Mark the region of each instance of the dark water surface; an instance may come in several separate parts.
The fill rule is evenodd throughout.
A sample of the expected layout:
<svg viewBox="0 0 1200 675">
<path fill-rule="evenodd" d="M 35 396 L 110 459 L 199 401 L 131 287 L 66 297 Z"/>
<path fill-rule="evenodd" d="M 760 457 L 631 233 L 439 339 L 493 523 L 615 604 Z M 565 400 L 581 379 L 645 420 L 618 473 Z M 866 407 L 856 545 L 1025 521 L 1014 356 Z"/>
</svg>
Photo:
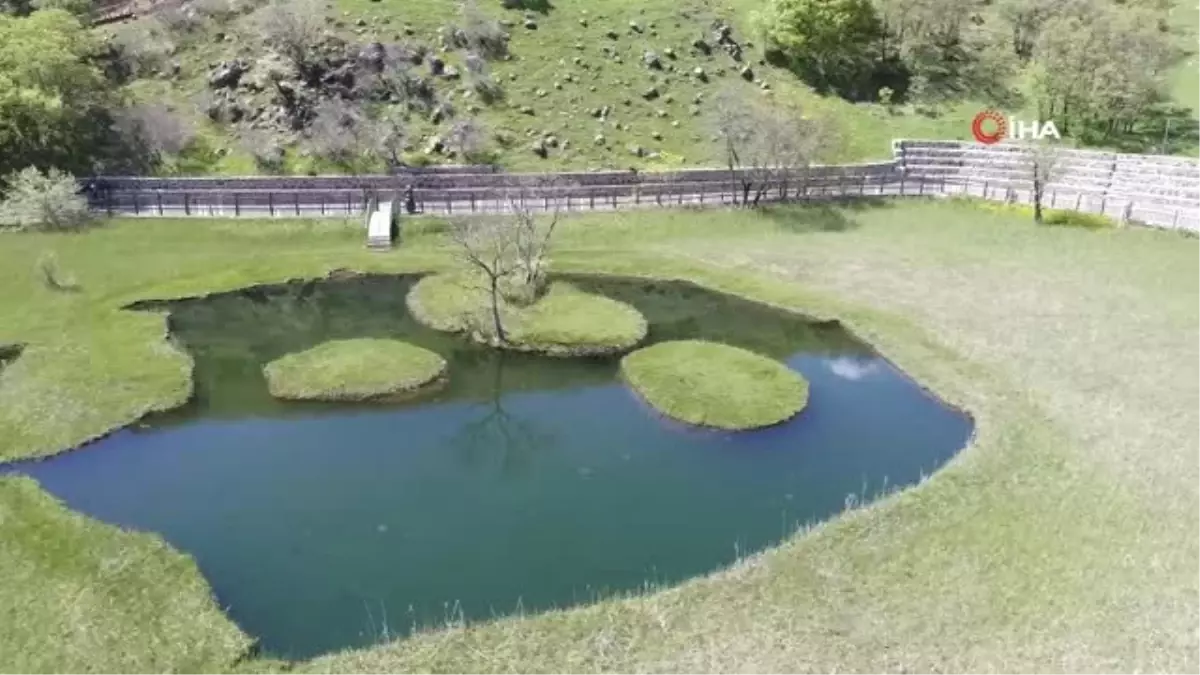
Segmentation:
<svg viewBox="0 0 1200 675">
<path fill-rule="evenodd" d="M 810 404 L 797 418 L 777 427 L 739 434 L 701 430 L 665 421 L 643 405 L 618 381 L 616 360 L 561 360 L 488 351 L 418 326 L 406 313 L 403 296 L 416 278 L 383 276 L 284 285 L 166 304 L 173 334 L 195 357 L 196 400 L 186 407 L 49 460 L 11 465 L 5 469 L 30 475 L 73 508 L 110 523 L 156 532 L 195 558 L 223 607 L 268 653 L 299 658 L 407 633 L 415 627 L 567 605 L 705 573 L 778 541 L 800 525 L 825 519 L 845 508 L 848 498 L 869 499 L 883 490 L 913 483 L 951 458 L 970 436 L 971 420 L 939 403 L 835 324 L 823 324 L 683 283 L 578 278 L 580 286 L 635 305 L 651 323 L 649 342 L 697 337 L 737 345 L 784 361 L 810 381 Z M 275 358 L 334 338 L 396 337 L 441 353 L 450 363 L 448 388 L 415 401 L 389 404 L 333 405 L 277 402 L 267 392 L 260 368 Z"/>
</svg>

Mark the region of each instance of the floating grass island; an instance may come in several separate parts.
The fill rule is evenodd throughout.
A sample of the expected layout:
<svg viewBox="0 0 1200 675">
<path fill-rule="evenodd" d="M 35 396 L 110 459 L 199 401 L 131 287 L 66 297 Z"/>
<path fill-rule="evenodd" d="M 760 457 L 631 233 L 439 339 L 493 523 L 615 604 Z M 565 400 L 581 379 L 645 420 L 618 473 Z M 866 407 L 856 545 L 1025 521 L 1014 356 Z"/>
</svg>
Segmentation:
<svg viewBox="0 0 1200 675">
<path fill-rule="evenodd" d="M 501 323 L 506 333 L 506 341 L 495 340 L 488 294 L 484 282 L 457 275 L 433 275 L 421 279 L 407 295 L 407 306 L 418 321 L 437 330 L 466 334 L 473 340 L 502 348 L 542 353 L 553 356 L 597 356 L 623 353 L 633 348 L 645 338 L 648 328 L 646 320 L 636 309 L 622 302 L 584 292 L 566 282 L 553 282 L 542 297 L 527 306 L 505 301 L 501 303 Z"/>
<path fill-rule="evenodd" d="M 354 339 L 327 342 L 308 350 L 287 355 L 268 364 L 264 369 L 270 393 L 277 398 L 299 400 L 364 400 L 405 395 L 440 381 L 447 367 L 446 361 L 436 353 L 399 341 L 383 339 Z"/>
<path fill-rule="evenodd" d="M 661 343 L 630 353 L 621 360 L 621 371 L 626 380 L 642 398 L 664 415 L 687 423 L 730 430 L 743 430 L 774 425 L 792 417 L 805 407 L 808 397 L 808 384 L 801 376 L 778 362 L 743 349 L 712 342 L 687 340 Z"/>
</svg>

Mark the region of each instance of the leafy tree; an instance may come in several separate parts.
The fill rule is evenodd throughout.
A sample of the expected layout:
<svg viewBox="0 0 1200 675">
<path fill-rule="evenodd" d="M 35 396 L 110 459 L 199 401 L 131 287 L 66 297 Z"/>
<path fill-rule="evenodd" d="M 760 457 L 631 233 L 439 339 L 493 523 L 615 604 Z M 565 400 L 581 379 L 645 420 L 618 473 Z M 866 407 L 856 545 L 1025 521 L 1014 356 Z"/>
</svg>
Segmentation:
<svg viewBox="0 0 1200 675">
<path fill-rule="evenodd" d="M 0 16 L 0 175 L 31 165 L 43 168 L 56 167 L 79 173 L 90 172 L 94 162 L 103 151 L 109 134 L 106 110 L 112 99 L 107 83 L 92 58 L 96 51 L 96 44 L 77 18 L 62 10 L 45 10 L 24 17 Z"/>
<path fill-rule="evenodd" d="M 1071 0 L 1069 6 L 1045 21 L 1033 50 L 1030 69 L 1040 116 L 1055 119 L 1064 133 L 1077 124 L 1086 132 L 1099 134 L 1105 139 L 1121 127 L 1130 125 L 1167 97 L 1167 71 L 1182 56 L 1160 28 L 1161 11 L 1152 7 L 1116 4 L 1105 0 Z"/>
<path fill-rule="evenodd" d="M 79 193 L 79 187 L 75 178 L 69 174 L 53 169 L 44 174 L 32 166 L 6 177 L 5 181 L 8 185 L 4 200 L 0 204 L 0 226 L 24 230 L 66 231 L 79 229 L 89 224 L 92 219 L 86 199 Z"/>
<path fill-rule="evenodd" d="M 871 49 L 879 43 L 884 28 L 870 0 L 772 0 L 766 9 L 756 15 L 755 19 L 769 52 L 789 63 L 802 77 L 818 88 L 835 90 L 846 96 L 860 95 L 875 62 Z M 874 95 L 878 87 L 867 92 Z"/>
<path fill-rule="evenodd" d="M 771 105 L 742 96 L 735 89 L 725 89 L 713 99 L 713 125 L 722 145 L 723 158 L 729 170 L 734 190 L 734 202 L 746 207 L 758 206 L 771 190 L 776 190 L 781 198 L 787 198 L 793 182 L 802 176 L 815 161 L 829 151 L 836 141 L 832 128 L 823 120 L 806 117 L 797 109 Z"/>
</svg>

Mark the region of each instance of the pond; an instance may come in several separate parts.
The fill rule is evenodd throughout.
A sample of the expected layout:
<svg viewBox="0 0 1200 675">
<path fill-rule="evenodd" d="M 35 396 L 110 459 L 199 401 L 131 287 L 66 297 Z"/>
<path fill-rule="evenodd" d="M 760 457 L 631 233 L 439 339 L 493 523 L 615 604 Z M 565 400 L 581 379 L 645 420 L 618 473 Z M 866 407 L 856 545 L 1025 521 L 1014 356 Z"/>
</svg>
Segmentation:
<svg viewBox="0 0 1200 675">
<path fill-rule="evenodd" d="M 195 357 L 193 402 L 50 460 L 11 464 L 2 470 L 27 474 L 74 509 L 115 525 L 155 532 L 196 559 L 222 608 L 270 654 L 295 659 L 408 634 L 412 629 L 567 606 L 683 580 L 722 567 L 884 491 L 911 484 L 940 467 L 967 442 L 973 425 L 966 415 L 948 408 L 841 328 L 682 283 L 575 276 L 577 285 L 636 306 L 651 324 L 648 342 L 696 337 L 735 345 L 783 361 L 810 381 L 809 406 L 786 424 L 746 433 L 695 429 L 663 419 L 620 383 L 616 359 L 568 360 L 491 351 L 422 327 L 409 318 L 403 299 L 416 276 L 361 276 L 263 287 L 204 298 L 145 304 L 140 308 L 168 310 L 171 335 Z M 416 400 L 384 404 L 283 403 L 268 396 L 261 368 L 276 358 L 330 339 L 391 336 L 441 353 L 449 362 L 449 386 Z"/>
</svg>

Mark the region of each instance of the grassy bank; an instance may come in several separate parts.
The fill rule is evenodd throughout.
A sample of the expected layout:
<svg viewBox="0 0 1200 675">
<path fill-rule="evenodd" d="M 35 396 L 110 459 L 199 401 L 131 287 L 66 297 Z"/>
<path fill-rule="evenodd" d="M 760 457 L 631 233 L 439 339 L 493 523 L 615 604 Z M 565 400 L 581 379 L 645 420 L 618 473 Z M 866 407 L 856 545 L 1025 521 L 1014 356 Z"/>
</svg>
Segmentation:
<svg viewBox="0 0 1200 675">
<path fill-rule="evenodd" d="M 773 425 L 789 419 L 802 409 L 807 401 L 808 390 L 806 381 L 781 363 L 736 347 L 697 340 L 683 340 L 660 343 L 634 352 L 622 358 L 621 368 L 624 378 L 642 398 L 658 411 L 671 418 L 693 424 L 731 430 L 741 430 Z"/>
<path fill-rule="evenodd" d="M 923 485 L 837 519 L 722 573 L 661 592 L 576 609 L 421 635 L 401 642 L 292 665 L 301 670 L 366 671 L 401 670 L 1195 670 L 1198 643 L 1197 434 L 1197 242 L 1164 232 L 1035 227 L 1024 219 L 958 203 L 910 203 L 861 208 L 825 207 L 754 214 L 715 212 L 646 213 L 582 218 L 566 224 L 555 260 L 557 268 L 680 277 L 821 316 L 840 318 L 922 383 L 975 416 L 978 433 L 971 447 Z M 449 260 L 438 234 L 412 234 L 401 249 L 383 255 L 366 252 L 357 222 L 125 221 L 82 235 L 9 235 L 0 240 L 0 344 L 25 344 L 23 352 L 0 371 L 0 454 L 7 459 L 56 452 L 184 398 L 190 389 L 189 358 L 166 342 L 164 317 L 119 309 L 135 299 L 195 295 L 348 268 L 375 271 L 437 269 Z M 286 664 L 250 659 L 247 639 L 218 612 L 192 562 L 151 536 L 126 533 L 75 515 L 26 480 L 1 479 L 0 604 L 12 614 L 0 639 L 5 665 L 15 670 L 128 670 L 275 669 Z M 80 288 L 67 294 L 42 286 L 32 262 L 50 249 Z"/>
<path fill-rule="evenodd" d="M 435 381 L 445 373 L 447 366 L 446 360 L 434 352 L 394 340 L 365 338 L 331 341 L 301 352 L 286 355 L 268 364 L 263 370 L 272 396 L 285 399 L 336 400 L 362 400 L 411 392 Z"/>
<path fill-rule="evenodd" d="M 634 308 L 615 300 L 582 292 L 566 282 L 551 283 L 543 296 L 528 304 L 518 304 L 498 296 L 497 309 L 505 336 L 503 348 L 543 353 L 554 356 L 591 356 L 626 352 L 646 337 L 647 322 Z M 486 280 L 448 274 L 427 276 L 413 287 L 407 299 L 407 307 L 420 322 L 435 329 L 464 334 L 484 344 L 498 344 Z"/>
</svg>

